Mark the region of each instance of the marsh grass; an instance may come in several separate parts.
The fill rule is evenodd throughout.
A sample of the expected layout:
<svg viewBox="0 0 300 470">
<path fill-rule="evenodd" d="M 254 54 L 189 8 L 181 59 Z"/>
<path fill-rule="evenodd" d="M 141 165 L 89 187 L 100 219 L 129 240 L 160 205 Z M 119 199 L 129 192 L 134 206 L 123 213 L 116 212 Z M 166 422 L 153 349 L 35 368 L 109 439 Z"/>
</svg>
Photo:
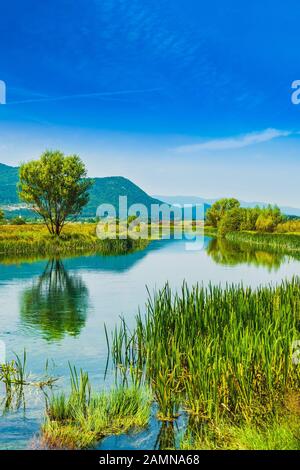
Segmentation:
<svg viewBox="0 0 300 470">
<path fill-rule="evenodd" d="M 253 423 L 244 423 L 237 425 L 228 420 L 223 420 L 217 424 L 211 422 L 198 424 L 192 423 L 188 425 L 187 429 L 180 439 L 179 447 L 184 450 L 198 449 L 201 450 L 300 450 L 300 435 L 299 414 L 290 412 L 287 408 L 281 410 L 281 413 L 254 426 Z"/>
<path fill-rule="evenodd" d="M 274 250 L 278 253 L 294 254 L 300 254 L 300 234 L 294 233 L 264 233 L 264 234 L 256 232 L 245 232 L 232 232 L 228 233 L 225 237 L 227 241 L 238 243 L 242 243 L 256 247 L 258 249 L 268 249 Z"/>
<path fill-rule="evenodd" d="M 148 244 L 147 240 L 120 239 L 112 240 L 108 239 L 104 240 L 100 240 L 96 235 L 96 224 L 88 223 L 74 223 L 66 226 L 60 237 L 50 235 L 45 227 L 41 224 L 28 224 L 20 226 L 4 225 L 0 226 L 0 256 L 1 258 L 26 255 L 27 256 L 37 255 L 41 256 L 46 255 L 54 255 L 95 254 L 111 255 L 124 254 L 145 248 Z"/>
<path fill-rule="evenodd" d="M 300 288 L 299 277 L 289 282 L 284 282 L 279 286 L 260 287 L 256 290 L 246 287 L 228 285 L 225 289 L 210 285 L 207 289 L 198 285 L 190 289 L 184 284 L 180 294 L 174 294 L 167 284 L 164 289 L 149 296 L 145 314 L 137 314 L 135 328 L 131 333 L 123 320 L 114 332 L 110 348 L 116 367 L 122 371 L 128 371 L 138 377 L 145 377 L 145 382 L 150 385 L 159 409 L 158 418 L 162 420 L 175 420 L 180 411 L 217 423 L 226 417 L 236 424 L 260 421 L 277 412 L 287 392 L 299 389 L 300 381 L 300 368 L 292 363 L 292 344 L 300 336 Z"/>
<path fill-rule="evenodd" d="M 46 419 L 41 431 L 41 439 L 42 445 L 52 448 L 78 449 L 92 447 L 106 436 L 124 433 L 146 427 L 150 419 L 151 399 L 149 393 L 145 390 L 134 387 L 129 388 L 125 387 L 116 388 L 108 392 L 94 393 L 89 382 L 88 374 L 82 371 L 78 374 L 75 368 L 71 368 L 71 391 L 69 395 L 62 393 L 51 397 L 48 402 Z"/>
</svg>

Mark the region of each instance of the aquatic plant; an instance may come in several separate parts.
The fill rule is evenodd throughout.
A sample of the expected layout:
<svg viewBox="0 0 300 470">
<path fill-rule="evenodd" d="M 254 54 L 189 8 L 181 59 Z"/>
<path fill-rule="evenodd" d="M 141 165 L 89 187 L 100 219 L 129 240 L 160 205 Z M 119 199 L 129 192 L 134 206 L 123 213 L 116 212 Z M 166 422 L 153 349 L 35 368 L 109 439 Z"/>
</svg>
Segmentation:
<svg viewBox="0 0 300 470">
<path fill-rule="evenodd" d="M 68 396 L 63 393 L 51 396 L 47 405 L 47 416 L 41 430 L 41 444 L 50 448 L 60 448 L 77 449 L 91 447 L 108 435 L 118 434 L 146 427 L 149 421 L 151 404 L 151 397 L 146 390 L 135 387 L 128 388 L 124 387 L 113 389 L 107 392 L 94 393 L 91 387 L 88 374 L 81 370 L 79 374 L 75 368 L 71 368 L 71 392 Z"/>
<path fill-rule="evenodd" d="M 207 420 L 219 421 L 226 416 L 235 422 L 249 422 L 261 419 L 270 414 L 275 413 L 289 391 L 298 389 L 300 384 L 300 369 L 292 362 L 292 344 L 300 336 L 300 278 L 295 278 L 290 282 L 284 282 L 278 286 L 260 287 L 254 290 L 248 287 L 228 285 L 225 289 L 211 285 L 207 288 L 197 285 L 191 289 L 184 283 L 181 293 L 173 293 L 169 285 L 149 297 L 144 316 L 139 312 L 134 330 L 130 332 L 124 321 L 114 330 L 110 349 L 117 369 L 131 371 L 135 369 L 151 388 L 159 409 L 158 418 L 164 420 L 175 419 L 180 410 Z"/>
<path fill-rule="evenodd" d="M 13 408 L 18 409 L 22 404 L 25 408 L 25 388 L 32 387 L 38 388 L 44 392 L 46 388 L 51 388 L 59 378 L 48 376 L 48 361 L 46 362 L 45 375 L 37 379 L 32 378 L 26 370 L 27 356 L 25 349 L 22 357 L 16 354 L 14 359 L 12 361 L 0 364 L 0 381 L 4 386 L 4 395 L 1 401 L 1 406 L 6 411 Z"/>
<path fill-rule="evenodd" d="M 266 233 L 262 234 L 257 232 L 232 232 L 225 235 L 226 240 L 237 243 L 242 243 L 246 245 L 252 246 L 258 249 L 262 249 L 273 250 L 277 253 L 282 253 L 291 254 L 295 256 L 299 255 L 300 251 L 300 238 L 299 234 L 291 233 Z"/>
</svg>

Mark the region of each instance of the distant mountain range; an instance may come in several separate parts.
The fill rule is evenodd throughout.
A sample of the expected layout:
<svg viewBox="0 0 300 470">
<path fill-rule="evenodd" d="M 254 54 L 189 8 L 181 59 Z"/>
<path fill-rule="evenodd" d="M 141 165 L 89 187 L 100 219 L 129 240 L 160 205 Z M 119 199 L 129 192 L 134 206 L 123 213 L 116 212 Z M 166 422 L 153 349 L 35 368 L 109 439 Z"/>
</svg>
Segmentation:
<svg viewBox="0 0 300 470">
<path fill-rule="evenodd" d="M 190 204 L 194 206 L 197 205 L 203 205 L 209 207 L 220 198 L 212 199 L 207 199 L 195 196 L 169 196 L 157 195 L 153 197 L 155 197 L 167 203 L 172 205 L 179 204 L 179 205 Z M 291 207 L 283 206 L 279 206 L 282 212 L 287 215 L 300 217 L 300 209 Z M 269 203 L 261 202 L 250 202 L 240 201 L 242 207 L 249 207 L 249 208 L 258 206 L 261 207 L 266 207 Z"/>
<path fill-rule="evenodd" d="M 82 215 L 84 217 L 95 217 L 98 206 L 102 204 L 112 204 L 116 209 L 118 208 L 119 196 L 127 196 L 128 208 L 133 204 L 142 204 L 146 206 L 150 214 L 151 205 L 164 202 L 172 206 L 177 205 L 183 206 L 185 204 L 193 206 L 192 213 L 194 218 L 196 214 L 196 206 L 202 205 L 202 210 L 199 217 L 202 218 L 211 205 L 217 199 L 209 199 L 193 196 L 150 196 L 138 186 L 128 179 L 120 176 L 111 176 L 113 177 L 93 178 L 94 184 L 90 191 L 90 200 L 88 204 L 84 209 Z M 24 215 L 32 214 L 26 207 L 26 205 L 19 200 L 16 187 L 18 182 L 18 168 L 6 165 L 0 163 L 0 207 L 3 206 L 7 214 L 11 217 L 19 214 Z M 282 211 L 289 215 L 300 216 L 300 209 L 285 207 L 281 207 Z M 268 205 L 265 203 L 257 202 L 242 202 L 242 207 L 254 207 L 258 205 L 262 207 Z"/>
</svg>

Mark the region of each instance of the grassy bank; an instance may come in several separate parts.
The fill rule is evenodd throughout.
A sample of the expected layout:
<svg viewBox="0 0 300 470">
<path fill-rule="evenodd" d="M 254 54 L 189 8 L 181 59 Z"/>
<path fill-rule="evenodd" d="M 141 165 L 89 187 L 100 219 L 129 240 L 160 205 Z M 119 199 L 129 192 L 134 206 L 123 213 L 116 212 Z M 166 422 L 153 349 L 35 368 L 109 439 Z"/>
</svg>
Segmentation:
<svg viewBox="0 0 300 470">
<path fill-rule="evenodd" d="M 225 239 L 232 242 L 237 243 L 242 243 L 254 246 L 259 249 L 270 249 L 275 250 L 280 253 L 300 253 L 300 234 L 294 233 L 266 233 L 262 234 L 257 232 L 232 232 L 225 235 Z"/>
<path fill-rule="evenodd" d="M 255 290 L 238 286 L 229 286 L 225 289 L 212 286 L 206 289 L 199 286 L 190 289 L 184 284 L 181 294 L 173 294 L 169 286 L 149 298 L 145 315 L 137 314 L 135 329 L 131 333 L 123 321 L 115 331 L 110 345 L 115 364 L 122 374 L 129 374 L 136 381 L 145 377 L 145 383 L 150 386 L 158 408 L 158 419 L 165 421 L 175 420 L 180 413 L 186 414 L 188 421 L 187 430 L 182 442 L 183 447 L 201 448 L 249 447 L 249 439 L 260 441 L 262 446 L 269 447 L 277 435 L 277 447 L 300 445 L 296 438 L 288 444 L 292 434 L 280 434 L 280 429 L 288 427 L 283 418 L 290 414 L 290 422 L 295 421 L 299 424 L 299 407 L 300 366 L 292 362 L 293 344 L 300 336 L 300 280 L 296 278 L 277 287 L 261 287 Z M 290 407 L 291 399 L 295 404 L 294 408 Z"/>
<path fill-rule="evenodd" d="M 41 224 L 28 224 L 19 226 L 9 225 L 4 225 L 0 226 L 0 257 L 30 255 L 48 256 L 80 254 L 88 253 L 111 254 L 120 254 L 145 248 L 148 242 L 144 240 L 133 240 L 129 238 L 124 240 L 100 240 L 96 235 L 96 224 L 90 224 L 74 223 L 66 226 L 60 238 L 49 234 L 47 229 Z"/>
<path fill-rule="evenodd" d="M 264 250 L 272 250 L 278 253 L 293 254 L 300 253 L 300 232 L 282 232 L 284 224 L 278 230 L 278 232 L 270 233 L 262 233 L 255 231 L 240 231 L 230 232 L 221 237 L 216 228 L 209 226 L 204 226 L 204 234 L 208 236 L 216 237 L 227 240 L 233 243 L 247 245 L 256 249 Z"/>
</svg>

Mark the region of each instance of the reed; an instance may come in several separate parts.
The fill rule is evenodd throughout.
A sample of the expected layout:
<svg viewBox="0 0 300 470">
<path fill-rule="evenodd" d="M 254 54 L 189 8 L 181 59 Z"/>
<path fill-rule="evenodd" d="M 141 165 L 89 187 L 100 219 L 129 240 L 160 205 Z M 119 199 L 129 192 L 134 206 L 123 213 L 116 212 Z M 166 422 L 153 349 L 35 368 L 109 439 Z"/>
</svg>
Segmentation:
<svg viewBox="0 0 300 470">
<path fill-rule="evenodd" d="M 175 419 L 180 411 L 185 410 L 188 414 L 217 422 L 226 417 L 235 422 L 249 422 L 262 419 L 266 416 L 275 413 L 289 391 L 300 389 L 300 368 L 292 363 L 292 343 L 300 338 L 300 278 L 295 278 L 290 282 L 284 282 L 278 286 L 260 287 L 256 290 L 240 285 L 223 288 L 211 285 L 207 288 L 197 285 L 191 289 L 184 283 L 180 294 L 173 294 L 169 285 L 149 297 L 145 314 L 137 313 L 135 329 L 131 333 L 123 320 L 113 333 L 110 348 L 115 365 L 122 371 L 136 371 L 136 376 L 143 377 L 150 386 L 159 409 L 158 418 L 165 420 Z"/>
<path fill-rule="evenodd" d="M 71 392 L 68 396 L 63 393 L 51 397 L 47 406 L 47 415 L 41 431 L 41 443 L 49 448 L 59 448 L 78 449 L 92 447 L 106 436 L 119 434 L 143 428 L 148 424 L 150 416 L 151 400 L 149 393 L 136 387 L 122 387 L 106 392 L 95 394 L 92 390 L 89 380 L 88 374 L 82 371 L 78 374 L 75 368 L 71 368 Z"/>
<path fill-rule="evenodd" d="M 282 253 L 291 254 L 295 255 L 300 253 L 300 235 L 295 233 L 266 233 L 262 234 L 257 232 L 231 232 L 225 235 L 226 240 L 231 242 L 247 244 L 260 249 L 274 250 L 278 253 Z"/>
</svg>

